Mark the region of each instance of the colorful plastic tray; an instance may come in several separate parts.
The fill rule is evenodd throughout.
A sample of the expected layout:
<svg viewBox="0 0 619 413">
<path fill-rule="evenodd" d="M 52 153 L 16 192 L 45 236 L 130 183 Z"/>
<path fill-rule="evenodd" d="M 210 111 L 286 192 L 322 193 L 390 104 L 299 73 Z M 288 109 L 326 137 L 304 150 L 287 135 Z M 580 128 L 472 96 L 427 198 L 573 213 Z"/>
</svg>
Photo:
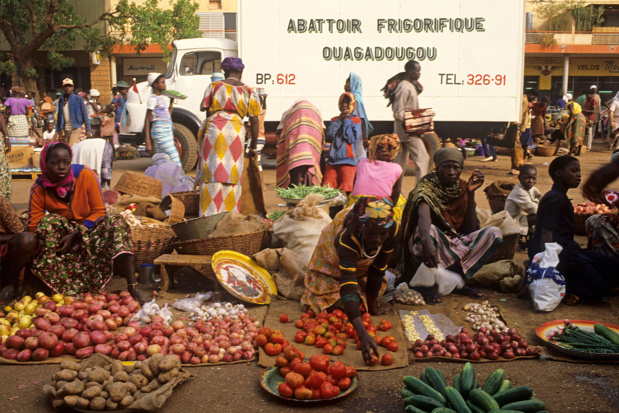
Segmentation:
<svg viewBox="0 0 619 413">
<path fill-rule="evenodd" d="M 213 255 L 212 262 L 212 267 L 221 285 L 229 292 L 238 299 L 255 304 L 268 304 L 270 301 L 270 294 L 277 295 L 277 288 L 270 274 L 247 256 L 233 251 L 220 251 Z"/>
<path fill-rule="evenodd" d="M 279 367 L 274 366 L 264 370 L 260 376 L 260 383 L 261 387 L 271 394 L 279 398 L 290 401 L 299 402 L 325 402 L 339 399 L 348 395 L 354 391 L 358 386 L 358 375 L 351 379 L 351 385 L 347 390 L 339 392 L 339 395 L 329 399 L 303 400 L 291 398 L 287 398 L 280 395 L 278 391 L 278 386 L 285 381 L 284 377 L 279 372 Z"/>
<path fill-rule="evenodd" d="M 572 349 L 569 345 L 562 344 L 546 339 L 549 335 L 556 331 L 561 327 L 565 326 L 565 320 L 554 320 L 543 324 L 536 328 L 536 333 L 538 337 L 551 347 L 558 351 L 578 358 L 598 360 L 619 360 L 619 353 L 595 353 L 577 350 Z M 567 320 L 585 331 L 594 332 L 594 324 L 598 323 L 602 324 L 619 333 L 619 326 L 601 322 L 588 320 Z"/>
</svg>

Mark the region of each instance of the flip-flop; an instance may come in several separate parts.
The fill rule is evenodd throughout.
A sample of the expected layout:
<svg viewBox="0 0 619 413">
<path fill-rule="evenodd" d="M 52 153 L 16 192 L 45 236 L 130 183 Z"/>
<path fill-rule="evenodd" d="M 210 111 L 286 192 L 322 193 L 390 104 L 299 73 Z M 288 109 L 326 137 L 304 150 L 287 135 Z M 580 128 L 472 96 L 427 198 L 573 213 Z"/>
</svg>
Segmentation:
<svg viewBox="0 0 619 413">
<path fill-rule="evenodd" d="M 476 287 L 464 286 L 463 288 L 455 290 L 453 291 L 457 294 L 480 300 L 485 298 L 484 294 L 479 292 Z"/>
<path fill-rule="evenodd" d="M 421 293 L 422 297 L 427 305 L 431 305 L 435 306 L 440 305 L 442 304 L 442 300 L 438 294 L 428 293 Z"/>
</svg>

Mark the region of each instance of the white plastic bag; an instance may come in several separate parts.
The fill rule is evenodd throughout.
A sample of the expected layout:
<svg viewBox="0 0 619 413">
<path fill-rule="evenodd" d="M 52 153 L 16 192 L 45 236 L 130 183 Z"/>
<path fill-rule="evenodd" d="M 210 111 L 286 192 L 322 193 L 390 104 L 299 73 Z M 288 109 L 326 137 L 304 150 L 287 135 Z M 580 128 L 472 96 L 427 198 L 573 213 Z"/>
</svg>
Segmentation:
<svg viewBox="0 0 619 413">
<path fill-rule="evenodd" d="M 428 268 L 425 264 L 421 264 L 409 284 L 410 287 L 420 286 L 423 287 L 429 287 L 438 284 L 438 295 L 447 295 L 457 288 L 462 288 L 464 285 L 464 279 L 458 274 L 448 270 L 439 265 L 435 268 Z"/>
<path fill-rule="evenodd" d="M 566 287 L 565 278 L 555 269 L 559 262 L 558 254 L 562 251 L 562 247 L 556 243 L 546 243 L 544 252 L 536 254 L 526 273 L 526 280 L 535 310 L 548 312 L 552 311 L 558 306 L 565 295 Z"/>
</svg>

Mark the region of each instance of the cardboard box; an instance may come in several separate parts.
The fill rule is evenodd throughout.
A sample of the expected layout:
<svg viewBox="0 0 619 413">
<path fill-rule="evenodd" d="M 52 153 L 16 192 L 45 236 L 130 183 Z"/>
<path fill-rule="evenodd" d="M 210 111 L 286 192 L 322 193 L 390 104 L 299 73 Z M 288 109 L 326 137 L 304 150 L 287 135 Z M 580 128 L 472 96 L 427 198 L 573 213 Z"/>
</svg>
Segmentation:
<svg viewBox="0 0 619 413">
<path fill-rule="evenodd" d="M 32 158 L 32 165 L 39 168 L 40 162 L 42 151 L 42 149 L 38 148 L 40 149 L 34 149 L 33 155 Z"/>
<path fill-rule="evenodd" d="M 34 148 L 30 146 L 12 146 L 11 151 L 7 154 L 7 158 L 9 163 L 9 168 L 16 168 L 25 166 L 32 165 L 32 161 L 34 150 Z"/>
</svg>

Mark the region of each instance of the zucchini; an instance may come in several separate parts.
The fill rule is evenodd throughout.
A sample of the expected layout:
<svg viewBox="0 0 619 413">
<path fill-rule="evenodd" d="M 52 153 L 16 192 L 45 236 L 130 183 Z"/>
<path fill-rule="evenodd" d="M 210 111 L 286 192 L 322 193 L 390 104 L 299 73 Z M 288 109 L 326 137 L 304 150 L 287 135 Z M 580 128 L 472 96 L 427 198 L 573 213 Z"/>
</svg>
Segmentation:
<svg viewBox="0 0 619 413">
<path fill-rule="evenodd" d="M 483 385 L 482 390 L 491 395 L 494 395 L 500 387 L 502 383 L 503 379 L 505 375 L 505 371 L 502 369 L 498 369 L 491 373 L 488 377 Z"/>
<path fill-rule="evenodd" d="M 446 398 L 440 393 L 419 379 L 413 376 L 404 376 L 403 380 L 406 386 L 410 390 L 414 393 L 418 395 L 422 395 L 434 399 L 442 405 L 437 407 L 443 407 L 446 402 Z"/>
<path fill-rule="evenodd" d="M 616 345 L 619 345 L 619 334 L 602 324 L 598 323 L 597 323 L 595 324 L 594 325 L 594 329 L 595 333 L 596 333 L 607 339 Z"/>
<path fill-rule="evenodd" d="M 418 408 L 411 404 L 410 404 L 406 406 L 405 411 L 408 413 L 428 413 L 424 410 L 418 409 Z"/>
<path fill-rule="evenodd" d="M 411 400 L 411 404 L 416 407 L 422 410 L 429 411 L 430 412 L 436 408 L 441 407 L 445 407 L 444 403 L 439 402 L 433 398 L 421 395 L 416 395 L 406 400 Z"/>
<path fill-rule="evenodd" d="M 528 386 L 521 386 L 513 388 L 494 394 L 492 397 L 498 402 L 499 406 L 503 406 L 507 404 L 519 401 L 523 401 L 528 400 L 532 397 L 533 393 L 532 389 Z"/>
<path fill-rule="evenodd" d="M 499 388 L 495 394 L 509 389 L 512 388 L 512 384 L 510 380 L 503 380 L 503 381 Z"/>
<path fill-rule="evenodd" d="M 431 367 L 427 367 L 425 372 L 428 380 L 431 386 L 445 397 L 446 397 L 445 386 L 446 388 L 446 383 L 441 378 L 435 369 Z"/>
<path fill-rule="evenodd" d="M 499 405 L 496 400 L 492 398 L 489 394 L 482 390 L 478 389 L 472 389 L 469 394 L 469 399 L 475 404 L 479 407 L 486 412 L 495 409 L 499 409 Z"/>
<path fill-rule="evenodd" d="M 525 413 L 534 413 L 545 409 L 546 406 L 544 402 L 534 398 L 524 401 L 520 401 L 507 404 L 501 407 L 502 410 L 514 410 L 521 411 Z"/>
<path fill-rule="evenodd" d="M 456 374 L 454 377 L 453 382 L 453 386 L 459 393 L 460 391 L 460 374 Z"/>
<path fill-rule="evenodd" d="M 467 397 L 470 391 L 473 387 L 475 379 L 475 373 L 472 364 L 468 361 L 463 368 L 460 377 L 460 392 L 462 393 L 463 397 Z"/>
<path fill-rule="evenodd" d="M 445 387 L 446 394 L 450 404 L 457 413 L 472 413 L 468 406 L 467 406 L 465 401 L 460 394 L 455 388 L 451 387 Z"/>
<path fill-rule="evenodd" d="M 458 413 L 456 411 L 446 407 L 442 408 L 437 408 L 431 411 L 433 412 L 430 413 Z"/>
<path fill-rule="evenodd" d="M 472 413 L 486 413 L 485 410 L 484 410 L 477 406 L 476 406 L 470 399 L 466 401 L 467 406 L 468 406 Z"/>
<path fill-rule="evenodd" d="M 407 386 L 403 386 L 401 390 L 401 395 L 403 399 L 405 399 L 411 397 L 415 395 L 415 393 L 410 390 Z"/>
</svg>

